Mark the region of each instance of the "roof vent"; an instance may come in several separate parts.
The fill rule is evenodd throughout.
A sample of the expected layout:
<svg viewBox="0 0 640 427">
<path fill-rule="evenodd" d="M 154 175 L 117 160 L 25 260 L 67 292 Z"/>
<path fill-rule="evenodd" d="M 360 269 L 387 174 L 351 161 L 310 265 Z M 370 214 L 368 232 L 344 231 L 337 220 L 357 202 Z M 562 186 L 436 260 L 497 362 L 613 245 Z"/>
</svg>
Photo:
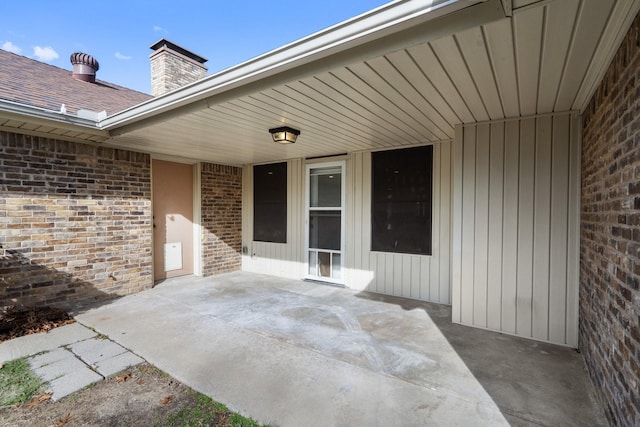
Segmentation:
<svg viewBox="0 0 640 427">
<path fill-rule="evenodd" d="M 95 75 L 99 68 L 99 64 L 97 60 L 88 54 L 76 52 L 70 55 L 70 60 L 73 65 L 73 72 L 72 77 L 79 80 L 92 83 L 95 83 Z"/>
</svg>

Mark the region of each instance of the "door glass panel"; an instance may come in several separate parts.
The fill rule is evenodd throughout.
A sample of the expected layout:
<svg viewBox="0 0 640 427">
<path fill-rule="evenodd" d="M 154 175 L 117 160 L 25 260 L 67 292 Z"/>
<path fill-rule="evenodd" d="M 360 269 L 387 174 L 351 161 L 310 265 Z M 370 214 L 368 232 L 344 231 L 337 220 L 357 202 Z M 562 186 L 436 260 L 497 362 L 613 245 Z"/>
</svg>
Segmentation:
<svg viewBox="0 0 640 427">
<path fill-rule="evenodd" d="M 308 274 L 313 275 L 317 275 L 317 253 L 314 251 L 310 251 L 309 254 L 309 270 Z"/>
<path fill-rule="evenodd" d="M 318 272 L 319 276 L 324 277 L 331 277 L 331 253 L 325 252 L 318 252 L 318 257 L 319 265 Z"/>
<path fill-rule="evenodd" d="M 334 253 L 332 257 L 332 278 L 337 279 L 341 279 L 341 255 L 337 253 Z"/>
<path fill-rule="evenodd" d="M 309 248 L 335 250 L 339 251 L 341 248 L 341 211 L 311 211 L 309 214 Z"/>
<path fill-rule="evenodd" d="M 310 171 L 310 207 L 341 207 L 341 187 L 342 185 L 340 168 L 317 168 Z"/>
</svg>

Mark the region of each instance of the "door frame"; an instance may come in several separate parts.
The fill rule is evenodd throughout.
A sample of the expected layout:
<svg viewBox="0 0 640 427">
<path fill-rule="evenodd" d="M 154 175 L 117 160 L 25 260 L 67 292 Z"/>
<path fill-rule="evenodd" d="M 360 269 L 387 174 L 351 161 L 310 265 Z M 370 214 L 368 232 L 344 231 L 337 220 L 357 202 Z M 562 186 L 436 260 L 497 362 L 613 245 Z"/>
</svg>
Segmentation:
<svg viewBox="0 0 640 427">
<path fill-rule="evenodd" d="M 347 181 L 346 160 L 338 160 L 340 161 L 319 162 L 307 163 L 305 166 L 305 186 L 304 190 L 305 194 L 304 219 L 304 278 L 323 282 L 346 285 L 346 237 L 346 187 Z M 341 207 L 340 205 L 341 218 L 340 266 L 341 274 L 339 279 L 328 277 L 323 277 L 309 274 L 309 232 L 310 196 L 310 173 L 311 169 L 322 168 L 328 168 L 331 167 L 341 167 Z"/>
</svg>

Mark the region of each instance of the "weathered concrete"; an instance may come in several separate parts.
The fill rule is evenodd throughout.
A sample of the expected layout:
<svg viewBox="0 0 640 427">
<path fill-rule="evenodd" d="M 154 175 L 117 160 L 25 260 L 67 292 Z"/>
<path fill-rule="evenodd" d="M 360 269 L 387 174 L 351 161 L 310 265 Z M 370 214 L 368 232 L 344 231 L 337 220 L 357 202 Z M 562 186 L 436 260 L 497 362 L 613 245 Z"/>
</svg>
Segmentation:
<svg viewBox="0 0 640 427">
<path fill-rule="evenodd" d="M 494 400 L 512 426 L 529 426 L 533 425 L 554 426 L 608 426 L 605 415 L 597 400 L 595 390 L 588 377 L 583 357 L 574 349 L 450 323 L 451 307 L 377 295 L 368 295 L 372 298 L 402 305 L 407 310 L 422 309 L 426 311 L 475 377 Z"/>
<path fill-rule="evenodd" d="M 107 339 L 97 338 L 93 338 L 69 345 L 69 349 L 85 363 L 102 376 L 107 377 L 123 370 L 130 366 L 136 365 L 143 362 L 142 359 L 114 342 Z"/>
<path fill-rule="evenodd" d="M 46 351 L 50 351 L 69 344 L 96 336 L 96 333 L 80 324 L 75 323 L 54 329 L 47 333 L 42 333 L 23 336 L 0 343 L 0 364 L 12 360 Z"/>
<path fill-rule="evenodd" d="M 54 329 L 48 333 L 33 334 L 0 343 L 0 363 L 23 357 L 31 356 L 27 360 L 33 370 L 43 381 L 48 383 L 45 388 L 52 393 L 52 399 L 57 400 L 106 377 L 143 362 L 143 359 L 110 340 L 96 337 L 97 333 L 79 323 L 75 323 Z"/>
<path fill-rule="evenodd" d="M 81 361 L 70 351 L 64 348 L 59 348 L 52 351 L 31 357 L 28 361 L 34 373 L 38 375 L 43 381 L 48 382 L 47 388 L 52 394 L 52 399 L 57 400 L 93 383 L 102 380 L 103 377 L 91 369 Z"/>
<path fill-rule="evenodd" d="M 233 273 L 206 279 L 192 278 L 170 281 L 151 290 L 127 297 L 80 315 L 76 318 L 123 345 L 183 382 L 240 412 L 263 422 L 281 426 L 382 425 L 507 425 L 504 414 L 515 424 L 570 425 L 599 424 L 601 417 L 584 388 L 586 383 L 579 356 L 566 358 L 566 363 L 579 368 L 567 371 L 569 375 L 548 378 L 547 382 L 534 388 L 554 387 L 560 392 L 531 392 L 530 385 L 548 376 L 542 370 L 559 355 L 573 354 L 571 349 L 550 346 L 540 363 L 532 364 L 531 353 L 538 357 L 541 344 L 449 324 L 447 307 L 393 298 L 385 298 L 317 284 L 244 273 Z M 574 392 L 570 399 L 580 403 L 579 411 L 557 402 L 557 397 Z M 488 335 L 501 338 L 487 340 Z"/>
</svg>

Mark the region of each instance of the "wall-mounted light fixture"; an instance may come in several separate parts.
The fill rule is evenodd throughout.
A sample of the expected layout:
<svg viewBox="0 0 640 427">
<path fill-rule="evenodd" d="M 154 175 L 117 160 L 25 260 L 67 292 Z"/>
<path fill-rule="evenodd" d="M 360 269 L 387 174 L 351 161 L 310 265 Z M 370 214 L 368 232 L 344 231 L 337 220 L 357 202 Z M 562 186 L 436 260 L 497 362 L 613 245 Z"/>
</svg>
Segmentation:
<svg viewBox="0 0 640 427">
<path fill-rule="evenodd" d="M 289 127 L 280 127 L 276 128 L 269 129 L 269 133 L 272 135 L 273 141 L 278 143 L 283 144 L 295 143 L 298 135 L 300 135 L 300 131 Z"/>
</svg>

